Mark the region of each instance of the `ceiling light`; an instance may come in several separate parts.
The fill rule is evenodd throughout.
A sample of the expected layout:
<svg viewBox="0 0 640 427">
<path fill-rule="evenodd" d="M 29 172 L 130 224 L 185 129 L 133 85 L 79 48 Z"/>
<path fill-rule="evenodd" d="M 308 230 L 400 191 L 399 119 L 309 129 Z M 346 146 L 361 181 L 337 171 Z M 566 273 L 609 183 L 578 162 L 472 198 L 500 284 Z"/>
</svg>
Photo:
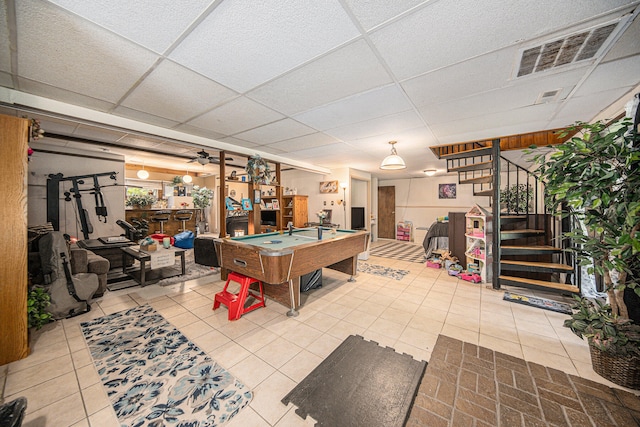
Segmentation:
<svg viewBox="0 0 640 427">
<path fill-rule="evenodd" d="M 147 179 L 149 176 L 149 172 L 144 169 L 144 163 L 142 169 L 137 171 L 137 177 L 140 179 Z"/>
<path fill-rule="evenodd" d="M 426 176 L 432 176 L 436 174 L 437 170 L 433 169 L 428 169 L 423 171 Z"/>
<path fill-rule="evenodd" d="M 406 165 L 403 159 L 398 155 L 394 145 L 398 142 L 394 141 L 391 141 L 388 143 L 392 145 L 391 154 L 384 159 L 380 165 L 380 169 L 387 170 L 398 170 L 405 169 Z"/>
<path fill-rule="evenodd" d="M 209 163 L 209 158 L 205 157 L 198 157 L 197 160 L 198 163 L 202 165 L 205 165 Z"/>
<path fill-rule="evenodd" d="M 192 179 L 187 170 L 187 174 L 182 177 L 183 182 L 187 184 L 191 183 L 192 181 Z"/>
</svg>

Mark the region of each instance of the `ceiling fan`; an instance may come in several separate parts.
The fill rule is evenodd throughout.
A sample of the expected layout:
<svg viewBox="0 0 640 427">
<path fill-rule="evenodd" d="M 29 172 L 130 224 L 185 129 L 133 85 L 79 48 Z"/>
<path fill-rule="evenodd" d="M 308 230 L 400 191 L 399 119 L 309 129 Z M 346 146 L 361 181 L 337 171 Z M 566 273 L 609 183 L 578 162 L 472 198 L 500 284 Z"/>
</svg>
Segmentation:
<svg viewBox="0 0 640 427">
<path fill-rule="evenodd" d="M 205 165 L 209 163 L 219 163 L 219 158 L 211 156 L 206 151 L 202 150 L 197 153 L 198 156 L 193 158 L 188 161 L 188 163 L 197 162 L 202 165 Z M 227 161 L 231 161 L 234 159 L 230 157 L 226 157 L 225 160 Z"/>
</svg>

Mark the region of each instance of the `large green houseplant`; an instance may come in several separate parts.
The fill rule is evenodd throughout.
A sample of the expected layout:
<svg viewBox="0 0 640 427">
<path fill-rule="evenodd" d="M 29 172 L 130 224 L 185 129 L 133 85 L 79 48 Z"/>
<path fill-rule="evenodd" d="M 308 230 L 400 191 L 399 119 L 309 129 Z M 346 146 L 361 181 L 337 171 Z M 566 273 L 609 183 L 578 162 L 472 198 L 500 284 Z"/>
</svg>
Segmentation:
<svg viewBox="0 0 640 427">
<path fill-rule="evenodd" d="M 546 152 L 535 155 L 534 160 L 539 166 L 538 171 L 545 186 L 545 202 L 552 212 L 559 212 L 564 217 L 571 217 L 579 226 L 564 235 L 573 242 L 570 249 L 576 256 L 581 266 L 586 266 L 591 274 L 596 273 L 603 278 L 609 301 L 607 305 L 579 297 L 574 315 L 564 324 L 579 336 L 587 338 L 592 349 L 592 362 L 594 358 L 594 348 L 609 356 L 622 356 L 640 362 L 640 326 L 629 319 L 628 302 L 636 303 L 640 292 L 640 157 L 638 138 L 629 120 L 624 119 L 613 124 L 598 122 L 590 124 L 580 122 L 567 130 L 571 132 L 579 128 L 581 133 L 553 148 L 551 153 Z M 636 371 L 636 385 L 640 388 L 640 371 Z M 594 369 L 601 374 L 594 362 Z"/>
</svg>

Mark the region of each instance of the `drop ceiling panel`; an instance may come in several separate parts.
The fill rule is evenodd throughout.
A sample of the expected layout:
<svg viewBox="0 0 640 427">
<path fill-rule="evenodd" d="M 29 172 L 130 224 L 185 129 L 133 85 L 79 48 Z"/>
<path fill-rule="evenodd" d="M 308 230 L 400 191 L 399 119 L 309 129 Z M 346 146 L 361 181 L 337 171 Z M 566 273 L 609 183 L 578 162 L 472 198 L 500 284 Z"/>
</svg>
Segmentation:
<svg viewBox="0 0 640 427">
<path fill-rule="evenodd" d="M 384 117 L 368 120 L 361 122 L 347 125 L 325 131 L 328 134 L 332 135 L 341 140 L 348 141 L 396 132 L 424 125 L 422 120 L 413 110 L 410 110 Z"/>
<path fill-rule="evenodd" d="M 392 1 L 384 0 L 370 0 L 366 1 L 354 0 L 345 0 L 346 4 L 356 17 L 358 21 L 363 27 L 367 31 L 376 26 L 422 3 L 426 3 L 429 1 L 421 0 L 396 0 Z"/>
<path fill-rule="evenodd" d="M 222 142 L 223 142 L 235 145 L 240 147 L 244 147 L 249 148 L 258 147 L 258 144 L 251 142 L 232 137 L 225 137 L 225 138 L 218 139 Z"/>
<path fill-rule="evenodd" d="M 261 145 L 270 144 L 275 142 L 289 139 L 309 134 L 314 133 L 314 129 L 291 119 L 286 119 L 268 124 L 236 135 L 238 138 L 252 142 Z"/>
<path fill-rule="evenodd" d="M 289 115 L 298 113 L 370 89 L 392 83 L 392 79 L 365 41 L 361 39 L 354 42 L 264 85 L 248 94 L 248 96 L 271 106 L 275 109 Z"/>
<path fill-rule="evenodd" d="M 576 98 L 582 96 L 592 93 L 625 87 L 629 89 L 637 84 L 640 73 L 640 55 L 634 56 L 602 64 L 590 74 L 588 79 L 582 84 L 575 94 Z"/>
<path fill-rule="evenodd" d="M 0 71 L 0 86 L 11 88 L 13 88 L 13 80 L 11 75 L 7 73 L 3 72 Z"/>
<path fill-rule="evenodd" d="M 502 0 L 488 0 L 483 2 L 480 8 L 474 0 L 432 2 L 410 15 L 372 33 L 370 37 L 398 78 L 403 79 L 436 69 L 495 50 L 563 28 L 587 18 L 611 9 L 615 5 L 626 5 L 629 1 L 621 0 L 610 2 L 589 2 L 545 0 L 527 3 L 526 11 L 519 7 L 510 7 Z M 464 22 L 464 26 L 452 24 L 454 22 Z"/>
<path fill-rule="evenodd" d="M 511 67 L 517 54 L 517 49 L 511 48 L 487 54 L 422 75 L 402 82 L 402 86 L 413 103 L 417 106 L 431 105 L 467 97 L 471 95 L 488 91 L 497 87 L 501 87 L 507 84 L 512 73 Z"/>
<path fill-rule="evenodd" d="M 114 109 L 113 113 L 122 117 L 129 118 L 150 124 L 162 127 L 171 128 L 179 124 L 177 121 L 170 120 L 166 118 L 160 117 L 137 110 L 119 106 Z"/>
<path fill-rule="evenodd" d="M 591 120 L 593 112 L 593 105 L 609 105 L 624 96 L 628 94 L 628 100 L 632 99 L 633 94 L 627 93 L 633 88 L 629 87 L 627 88 L 617 88 L 590 94 L 586 96 L 578 97 L 573 98 L 564 105 L 562 109 L 550 123 L 550 128 L 555 128 L 570 125 L 578 121 L 587 121 Z M 614 117 L 606 117 L 609 119 Z"/>
<path fill-rule="evenodd" d="M 342 126 L 409 110 L 411 105 L 396 84 L 352 96 L 312 110 L 293 116 L 297 120 L 321 131 Z"/>
<path fill-rule="evenodd" d="M 380 161 L 391 153 L 391 146 L 388 142 L 393 140 L 397 141 L 395 147 L 399 155 L 406 160 L 405 155 L 411 150 L 415 153 L 420 154 L 425 147 L 429 146 L 432 141 L 429 140 L 430 132 L 426 127 L 422 126 L 404 130 L 400 132 L 392 132 L 385 134 L 349 141 L 346 145 L 362 150 L 367 151 L 373 154 L 381 157 Z"/>
<path fill-rule="evenodd" d="M 126 132 L 117 131 L 100 127 L 91 126 L 83 124 L 80 124 L 74 131 L 72 136 L 90 139 L 91 140 L 109 142 L 113 143 L 117 143 L 121 139 L 128 135 Z"/>
<path fill-rule="evenodd" d="M 474 117 L 480 114 L 489 114 L 516 109 L 533 105 L 540 94 L 546 91 L 562 89 L 559 99 L 566 95 L 580 80 L 585 75 L 585 67 L 561 73 L 557 73 L 534 79 L 513 81 L 512 85 L 499 89 L 436 105 L 423 106 L 418 109 L 427 122 L 431 125 L 450 121 L 454 117 L 461 119 Z M 556 101 L 555 105 L 559 105 Z"/>
<path fill-rule="evenodd" d="M 9 30 L 7 25 L 0 25 L 0 71 L 4 71 L 11 72 L 11 58 L 10 53 L 11 51 L 9 41 Z M 7 17 L 6 2 L 2 2 L 0 5 L 0 23 L 4 23 L 7 22 Z"/>
<path fill-rule="evenodd" d="M 541 104 L 523 108 L 462 119 L 458 118 L 432 126 L 432 129 L 442 144 L 461 142 L 477 139 L 489 138 L 536 131 L 543 129 L 549 129 L 547 120 L 536 120 L 531 118 L 540 117 L 549 117 L 555 110 L 557 106 L 550 104 Z"/>
<path fill-rule="evenodd" d="M 121 104 L 126 107 L 147 113 L 181 122 L 201 114 L 210 108 L 234 97 L 237 93 L 190 70 L 170 61 L 166 60 L 160 63 Z"/>
<path fill-rule="evenodd" d="M 209 130 L 199 128 L 191 125 L 182 124 L 175 127 L 175 130 L 201 137 L 208 138 L 216 140 L 220 140 L 220 138 L 224 137 L 224 134 L 216 132 Z"/>
<path fill-rule="evenodd" d="M 170 56 L 186 66 L 239 92 L 244 92 L 281 74 L 359 35 L 357 30 L 337 0 L 327 0 L 319 2 L 314 0 L 299 0 L 274 2 L 222 2 L 176 49 Z"/>
<path fill-rule="evenodd" d="M 18 85 L 17 89 L 24 92 L 38 95 L 45 98 L 54 99 L 63 102 L 88 108 L 94 110 L 105 112 L 109 111 L 114 107 L 113 103 L 101 100 L 64 89 L 30 80 L 21 78 L 18 78 Z"/>
<path fill-rule="evenodd" d="M 117 102 L 153 63 L 158 56 L 149 51 L 86 21 L 80 20 L 48 3 L 34 0 L 16 1 L 18 36 L 17 44 L 21 47 L 18 59 L 18 67 L 23 77 L 55 86 L 95 98 L 112 102 Z"/>
<path fill-rule="evenodd" d="M 298 137 L 270 144 L 267 146 L 282 150 L 286 152 L 293 152 L 318 147 L 320 147 L 339 142 L 331 136 L 324 133 L 317 132 L 315 133 Z"/>
<path fill-rule="evenodd" d="M 284 118 L 282 114 L 276 112 L 264 106 L 246 98 L 238 98 L 188 122 L 189 125 L 214 131 L 224 135 L 231 135 Z"/>
<path fill-rule="evenodd" d="M 171 0 L 156 0 L 152 2 L 123 0 L 97 1 L 75 0 L 50 0 L 53 2 L 95 23 L 159 53 L 164 52 L 180 35 L 208 6 L 211 0 L 190 0 L 186 2 Z"/>
<path fill-rule="evenodd" d="M 45 135 L 48 133 L 54 134 L 69 135 L 73 134 L 78 125 L 73 123 L 73 122 L 61 120 L 55 118 L 43 117 L 39 117 L 35 115 L 28 115 L 31 117 L 38 118 L 42 129 L 45 130 Z"/>
<path fill-rule="evenodd" d="M 622 58 L 633 55 L 636 55 L 640 53 L 640 43 L 638 42 L 640 39 L 640 20 L 636 19 L 631 23 L 629 27 L 622 35 L 618 41 L 606 55 L 602 62 L 606 62 Z"/>
</svg>

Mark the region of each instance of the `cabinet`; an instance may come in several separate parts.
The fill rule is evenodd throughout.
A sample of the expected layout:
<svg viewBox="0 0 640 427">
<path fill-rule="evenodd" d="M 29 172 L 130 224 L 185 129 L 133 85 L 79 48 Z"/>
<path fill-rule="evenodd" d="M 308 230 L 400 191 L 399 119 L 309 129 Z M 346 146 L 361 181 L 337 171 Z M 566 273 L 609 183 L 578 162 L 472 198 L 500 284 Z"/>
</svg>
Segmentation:
<svg viewBox="0 0 640 427">
<path fill-rule="evenodd" d="M 308 220 L 308 196 L 304 195 L 284 195 L 283 200 L 282 215 L 283 219 L 282 224 L 285 228 L 289 222 L 292 222 L 294 227 L 304 227 Z"/>
<path fill-rule="evenodd" d="M 3 267 L 0 271 L 0 323 L 3 327 L 0 336 L 0 366 L 27 357 L 28 352 L 27 304 L 27 148 L 29 121 L 25 119 L 0 115 L 0 166 L 3 172 L 2 201 L 0 208 L 0 217 L 4 220 L 0 223 L 1 247 L 3 258 Z"/>
<path fill-rule="evenodd" d="M 493 232 L 492 227 L 493 223 L 492 218 L 492 214 L 487 210 L 477 205 L 465 214 L 466 223 L 465 227 L 466 249 L 465 253 L 466 261 L 466 268 L 468 272 L 473 272 L 478 273 L 481 277 L 483 282 L 488 283 L 492 281 L 492 264 L 493 258 L 492 254 Z"/>
</svg>

